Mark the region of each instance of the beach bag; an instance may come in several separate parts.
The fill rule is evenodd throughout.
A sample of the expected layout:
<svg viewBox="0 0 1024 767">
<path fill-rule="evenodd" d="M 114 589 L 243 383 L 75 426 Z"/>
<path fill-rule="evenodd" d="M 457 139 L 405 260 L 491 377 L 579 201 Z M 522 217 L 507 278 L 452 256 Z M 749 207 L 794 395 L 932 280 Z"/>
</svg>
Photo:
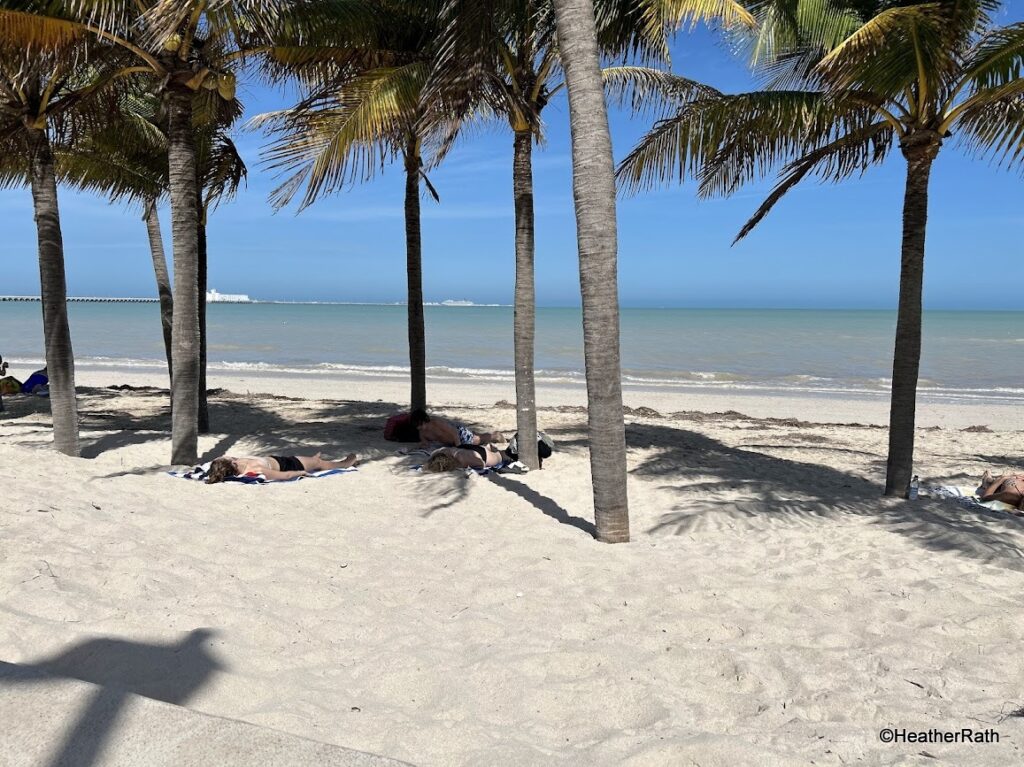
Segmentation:
<svg viewBox="0 0 1024 767">
<path fill-rule="evenodd" d="M 550 436 L 543 432 L 538 431 L 538 452 L 539 464 L 542 469 L 543 461 L 548 458 L 553 454 L 554 442 Z M 516 433 L 509 442 L 507 452 L 514 461 L 518 459 L 518 433 Z"/>
<path fill-rule="evenodd" d="M 12 376 L 9 376 L 4 378 L 0 379 L 0 395 L 11 395 L 20 393 L 22 390 L 22 383 Z"/>
<path fill-rule="evenodd" d="M 384 429 L 384 438 L 389 441 L 404 442 L 417 442 L 419 438 L 418 430 L 411 424 L 411 414 L 407 412 L 392 415 L 387 420 Z"/>
</svg>

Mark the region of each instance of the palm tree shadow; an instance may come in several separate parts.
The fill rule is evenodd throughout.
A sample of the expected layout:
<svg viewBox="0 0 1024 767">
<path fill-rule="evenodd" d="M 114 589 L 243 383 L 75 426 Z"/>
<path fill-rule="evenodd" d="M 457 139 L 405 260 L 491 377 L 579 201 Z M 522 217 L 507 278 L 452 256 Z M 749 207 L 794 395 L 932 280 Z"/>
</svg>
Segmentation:
<svg viewBox="0 0 1024 767">
<path fill-rule="evenodd" d="M 645 450 L 648 456 L 630 471 L 634 477 L 663 480 L 662 488 L 683 495 L 685 499 L 646 531 L 651 534 L 691 534 L 719 520 L 771 523 L 784 520 L 817 524 L 851 516 L 861 516 L 928 549 L 948 552 L 1024 571 L 1024 520 L 999 512 L 965 507 L 937 500 L 905 501 L 881 498 L 881 486 L 858 474 L 822 465 L 786 459 L 727 445 L 699 433 L 661 425 L 632 425 L 627 431 L 628 446 Z M 720 500 L 723 491 L 738 496 L 740 500 Z"/>
<path fill-rule="evenodd" d="M 425 518 L 430 517 L 439 511 L 450 508 L 468 498 L 473 483 L 476 477 L 461 471 L 456 472 L 450 472 L 445 475 L 425 475 L 419 478 L 421 482 L 429 483 L 434 495 L 439 496 L 439 501 L 422 512 L 420 516 Z"/>
<path fill-rule="evenodd" d="M 91 639 L 77 644 L 57 655 L 31 664 L 12 664 L 0 662 L 0 687 L 39 683 L 54 679 L 73 679 L 93 683 L 98 688 L 75 724 L 69 731 L 51 763 L 51 767 L 88 767 L 96 763 L 105 743 L 113 731 L 129 695 L 133 694 L 177 705 L 184 705 L 218 671 L 226 667 L 206 649 L 209 641 L 216 633 L 208 629 L 195 629 L 178 641 L 165 644 L 150 644 L 110 638 Z"/>
<path fill-rule="evenodd" d="M 359 452 L 363 463 L 378 459 L 364 454 L 368 441 L 382 456 L 391 454 L 391 447 L 383 439 L 383 426 L 387 417 L 402 408 L 397 403 L 383 402 L 328 401 L 316 402 L 287 397 L 251 396 L 212 389 L 209 401 L 211 423 L 215 431 L 224 435 L 218 445 L 204 453 L 201 462 L 223 454 L 242 437 L 261 451 L 310 452 L 322 451 L 327 455 L 339 457 L 349 452 Z M 164 403 L 167 391 L 154 389 L 131 390 L 130 396 L 150 407 L 152 413 L 140 417 L 124 409 L 115 399 L 126 396 L 124 389 L 82 389 L 83 458 L 95 458 L 107 452 L 132 445 L 167 439 L 170 434 L 170 412 Z M 303 411 L 289 415 L 288 407 L 299 406 Z M 85 436 L 90 432 L 103 432 L 89 441 Z"/>
<path fill-rule="evenodd" d="M 544 514 L 562 524 L 572 526 L 596 538 L 597 534 L 596 526 L 588 520 L 574 516 L 552 499 L 542 495 L 538 492 L 523 483 L 495 473 L 488 474 L 492 482 L 505 490 L 521 497 Z"/>
</svg>

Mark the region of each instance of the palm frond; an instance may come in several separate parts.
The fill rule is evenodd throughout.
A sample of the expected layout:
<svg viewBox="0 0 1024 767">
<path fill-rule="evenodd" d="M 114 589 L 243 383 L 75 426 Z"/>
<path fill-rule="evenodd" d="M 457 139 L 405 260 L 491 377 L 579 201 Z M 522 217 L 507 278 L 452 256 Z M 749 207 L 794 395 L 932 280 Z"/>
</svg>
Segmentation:
<svg viewBox="0 0 1024 767">
<path fill-rule="evenodd" d="M 375 69 L 357 76 L 335 92 L 310 100 L 304 106 L 259 119 L 254 124 L 268 129 L 273 139 L 271 146 L 264 154 L 264 160 L 271 169 L 291 176 L 271 194 L 276 208 L 289 204 L 304 183 L 307 187 L 299 208 L 308 207 L 320 194 L 334 191 L 349 183 L 370 178 L 398 151 L 404 136 L 415 126 L 421 91 L 429 71 L 424 63 L 415 63 L 402 67 Z"/>
<path fill-rule="evenodd" d="M 964 78 L 973 92 L 999 88 L 1024 76 L 1024 22 L 991 30 L 984 34 L 967 56 L 963 64 Z"/>
<path fill-rule="evenodd" d="M 54 16 L 45 16 L 27 12 L 7 9 L 0 7 L 0 45 L 31 50 L 58 50 L 79 41 L 88 36 L 88 30 L 81 24 L 74 21 Z"/>
<path fill-rule="evenodd" d="M 760 91 L 733 95 L 722 94 L 695 99 L 682 108 L 677 115 L 659 122 L 620 164 L 618 176 L 628 191 L 635 191 L 676 179 L 681 182 L 688 177 L 699 177 L 701 195 L 730 194 L 743 184 L 768 174 L 778 163 L 807 152 L 872 122 L 876 114 L 872 107 L 858 100 L 810 91 Z M 705 170 L 713 164 L 714 172 Z"/>
<path fill-rule="evenodd" d="M 233 141 L 221 130 L 207 132 L 197 143 L 197 160 L 198 178 L 208 210 L 214 210 L 220 203 L 233 199 L 244 183 L 248 172 L 245 163 Z"/>
<path fill-rule="evenodd" d="M 882 161 L 892 146 L 892 127 L 884 122 L 877 122 L 853 133 L 842 136 L 826 145 L 816 149 L 785 167 L 778 182 L 764 202 L 742 228 L 733 241 L 734 245 L 749 234 L 768 214 L 784 196 L 810 173 L 815 173 L 825 180 L 839 181 L 857 172 L 863 173 L 869 167 Z"/>
<path fill-rule="evenodd" d="M 602 72 L 609 103 L 629 109 L 635 114 L 652 114 L 663 117 L 696 99 L 721 96 L 720 92 L 699 82 L 657 69 L 639 66 L 614 66 L 605 68 Z"/>
<path fill-rule="evenodd" d="M 768 67 L 774 86 L 789 89 L 794 83 L 790 71 L 808 71 L 825 55 L 854 33 L 866 20 L 860 8 L 834 0 L 759 0 L 750 5 L 756 24 L 752 31 L 740 29 L 734 32 L 733 38 L 738 48 L 747 49 L 752 65 L 757 68 Z"/>
<path fill-rule="evenodd" d="M 678 30 L 688 26 L 692 29 L 700 23 L 716 23 L 728 29 L 735 27 L 751 30 L 756 26 L 756 21 L 752 13 L 739 0 L 645 0 L 641 3 L 643 20 L 649 25 L 648 34 L 655 34 L 656 29 Z"/>
<path fill-rule="evenodd" d="M 950 75 L 958 69 L 958 51 L 963 41 L 972 31 L 953 28 L 949 3 L 932 2 L 887 8 L 874 16 L 821 59 L 812 73 L 829 87 L 836 90 L 855 88 L 870 91 L 887 98 L 897 98 L 909 88 L 913 87 L 924 101 L 928 101 L 928 95 L 941 92 Z"/>
<path fill-rule="evenodd" d="M 1024 173 L 1024 80 L 1017 80 L 1016 93 L 976 104 L 964 111 L 955 126 L 955 134 L 962 145 L 979 158 L 989 158 L 1000 166 L 1020 165 L 1020 170 Z"/>
</svg>

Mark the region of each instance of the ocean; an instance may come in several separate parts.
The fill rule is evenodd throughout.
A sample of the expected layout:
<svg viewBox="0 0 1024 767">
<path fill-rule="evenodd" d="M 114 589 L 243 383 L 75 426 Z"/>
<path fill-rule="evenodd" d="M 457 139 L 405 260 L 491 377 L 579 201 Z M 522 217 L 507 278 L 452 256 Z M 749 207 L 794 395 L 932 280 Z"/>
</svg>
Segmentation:
<svg viewBox="0 0 1024 767">
<path fill-rule="evenodd" d="M 874 397 L 887 396 L 895 325 L 894 311 L 683 309 L 623 309 L 622 314 L 622 380 L 627 387 L 750 391 Z M 408 370 L 405 306 L 393 305 L 280 304 L 209 305 L 209 364 L 211 371 L 273 371 L 318 375 L 397 376 Z M 1024 402 L 1024 312 L 925 312 L 920 391 L 927 398 L 952 401 Z M 430 306 L 426 308 L 428 376 L 512 381 L 512 307 Z M 84 369 L 164 368 L 165 364 L 157 304 L 71 303 L 69 313 L 77 364 Z M 571 308 L 539 308 L 537 314 L 536 368 L 539 382 L 574 383 L 583 382 L 581 311 Z M 42 323 L 39 303 L 0 303 L 0 354 L 12 362 L 12 373 L 25 373 L 42 363 Z"/>
</svg>

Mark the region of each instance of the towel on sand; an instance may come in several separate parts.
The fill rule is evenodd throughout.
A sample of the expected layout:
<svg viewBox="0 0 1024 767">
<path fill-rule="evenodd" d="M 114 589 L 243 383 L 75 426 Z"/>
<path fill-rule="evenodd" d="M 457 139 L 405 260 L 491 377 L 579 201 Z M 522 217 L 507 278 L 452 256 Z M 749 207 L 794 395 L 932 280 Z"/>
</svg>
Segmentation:
<svg viewBox="0 0 1024 767">
<path fill-rule="evenodd" d="M 922 496 L 951 500 L 966 508 L 994 510 L 1006 512 L 1020 516 L 1022 515 L 1021 511 L 1009 504 L 997 501 L 982 502 L 977 494 L 979 488 L 968 486 L 952 486 L 931 485 L 922 487 Z"/>
<path fill-rule="evenodd" d="M 263 484 L 281 482 L 294 482 L 304 478 L 302 476 L 284 480 L 268 480 L 263 474 L 247 474 L 225 478 L 223 482 L 232 482 L 246 484 Z M 190 470 L 168 472 L 169 475 L 174 477 L 205 482 L 208 475 L 211 463 L 210 462 L 197 466 Z M 315 472 L 306 475 L 310 478 L 321 478 L 337 474 L 353 472 L 355 468 L 342 469 L 338 468 Z"/>
</svg>

